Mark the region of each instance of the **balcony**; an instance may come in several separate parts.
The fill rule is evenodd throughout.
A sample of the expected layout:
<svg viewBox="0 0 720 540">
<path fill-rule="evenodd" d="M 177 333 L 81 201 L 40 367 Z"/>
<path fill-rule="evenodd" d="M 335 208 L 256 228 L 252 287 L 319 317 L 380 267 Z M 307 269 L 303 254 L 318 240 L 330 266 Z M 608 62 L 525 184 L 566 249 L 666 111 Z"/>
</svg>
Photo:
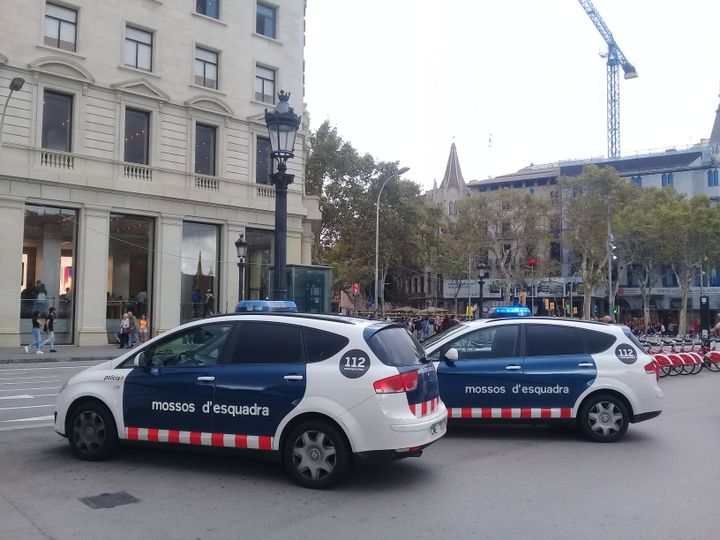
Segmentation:
<svg viewBox="0 0 720 540">
<path fill-rule="evenodd" d="M 75 167 L 75 158 L 73 154 L 54 150 L 42 149 L 40 152 L 39 160 L 42 167 L 64 170 L 73 170 Z"/>
</svg>

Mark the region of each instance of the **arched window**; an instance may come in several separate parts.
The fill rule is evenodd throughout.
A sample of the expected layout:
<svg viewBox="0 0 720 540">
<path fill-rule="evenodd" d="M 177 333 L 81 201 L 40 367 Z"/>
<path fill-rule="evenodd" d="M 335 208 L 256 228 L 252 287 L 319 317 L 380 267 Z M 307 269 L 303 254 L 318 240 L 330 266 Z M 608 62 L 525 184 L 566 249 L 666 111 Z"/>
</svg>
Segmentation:
<svg viewBox="0 0 720 540">
<path fill-rule="evenodd" d="M 720 185 L 719 178 L 719 174 L 717 169 L 711 169 L 707 171 L 708 183 L 708 187 L 717 187 Z"/>
</svg>

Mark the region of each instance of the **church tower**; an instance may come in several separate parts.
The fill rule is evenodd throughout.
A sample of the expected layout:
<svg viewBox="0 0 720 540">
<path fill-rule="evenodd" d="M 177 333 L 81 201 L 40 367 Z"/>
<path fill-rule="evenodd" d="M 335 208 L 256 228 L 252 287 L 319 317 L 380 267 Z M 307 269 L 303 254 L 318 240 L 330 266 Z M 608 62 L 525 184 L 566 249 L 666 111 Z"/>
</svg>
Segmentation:
<svg viewBox="0 0 720 540">
<path fill-rule="evenodd" d="M 438 188 L 434 183 L 432 192 L 428 193 L 433 202 L 442 205 L 444 215 L 448 216 L 452 219 L 456 218 L 458 201 L 465 198 L 469 197 L 469 192 L 461 171 L 457 150 L 454 141 L 451 146 L 450 152 L 443 180 Z"/>
</svg>

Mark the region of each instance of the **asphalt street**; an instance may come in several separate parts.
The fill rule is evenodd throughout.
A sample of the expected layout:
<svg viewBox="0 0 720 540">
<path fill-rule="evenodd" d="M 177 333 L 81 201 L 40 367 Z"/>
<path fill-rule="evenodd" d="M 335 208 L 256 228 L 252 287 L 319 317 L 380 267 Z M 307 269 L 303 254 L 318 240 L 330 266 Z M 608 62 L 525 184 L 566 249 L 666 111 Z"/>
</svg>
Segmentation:
<svg viewBox="0 0 720 540">
<path fill-rule="evenodd" d="M 252 539 L 323 538 L 362 539 L 398 538 L 581 539 L 717 539 L 720 521 L 716 503 L 720 490 L 720 374 L 703 372 L 699 375 L 660 380 L 666 393 L 665 412 L 657 419 L 631 426 L 625 439 L 616 445 L 585 442 L 571 429 L 536 427 L 455 427 L 421 458 L 357 469 L 341 485 L 330 491 L 313 491 L 294 486 L 276 464 L 250 459 L 162 449 L 127 448 L 110 461 L 96 463 L 74 460 L 65 441 L 48 428 L 4 430 L 0 435 L 0 539 L 9 540 L 92 538 L 133 539 Z M 130 495 L 129 504 L 95 510 L 80 499 L 120 492 Z M 51 371 L 45 374 L 52 382 L 32 384 L 37 387 L 54 386 L 73 371 L 67 370 L 59 375 Z M 49 415 L 49 409 L 38 408 L 32 415 Z M 41 376 L 34 369 L 27 377 Z M 1 378 L 11 378 L 4 369 Z"/>
</svg>

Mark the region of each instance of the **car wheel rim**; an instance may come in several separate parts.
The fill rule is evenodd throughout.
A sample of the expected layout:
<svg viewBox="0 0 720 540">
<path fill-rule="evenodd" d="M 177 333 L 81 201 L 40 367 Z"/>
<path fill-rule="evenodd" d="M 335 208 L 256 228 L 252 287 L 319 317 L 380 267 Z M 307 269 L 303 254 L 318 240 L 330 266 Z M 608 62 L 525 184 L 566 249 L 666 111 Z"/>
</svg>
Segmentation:
<svg viewBox="0 0 720 540">
<path fill-rule="evenodd" d="M 77 415 L 73 424 L 73 431 L 72 435 L 75 446 L 84 454 L 89 455 L 96 453 L 101 449 L 106 438 L 107 433 L 105 423 L 101 415 L 94 411 L 84 411 Z"/>
<path fill-rule="evenodd" d="M 324 479 L 332 473 L 336 465 L 337 454 L 335 446 L 332 440 L 324 433 L 320 431 L 306 431 L 299 436 L 294 443 L 292 455 L 295 468 L 300 475 L 307 479 L 315 481 Z"/>
<path fill-rule="evenodd" d="M 619 432 L 623 425 L 624 420 L 623 415 L 619 408 L 614 403 L 607 401 L 600 401 L 593 406 L 588 413 L 588 417 L 590 428 L 593 432 L 608 438 Z"/>
</svg>

